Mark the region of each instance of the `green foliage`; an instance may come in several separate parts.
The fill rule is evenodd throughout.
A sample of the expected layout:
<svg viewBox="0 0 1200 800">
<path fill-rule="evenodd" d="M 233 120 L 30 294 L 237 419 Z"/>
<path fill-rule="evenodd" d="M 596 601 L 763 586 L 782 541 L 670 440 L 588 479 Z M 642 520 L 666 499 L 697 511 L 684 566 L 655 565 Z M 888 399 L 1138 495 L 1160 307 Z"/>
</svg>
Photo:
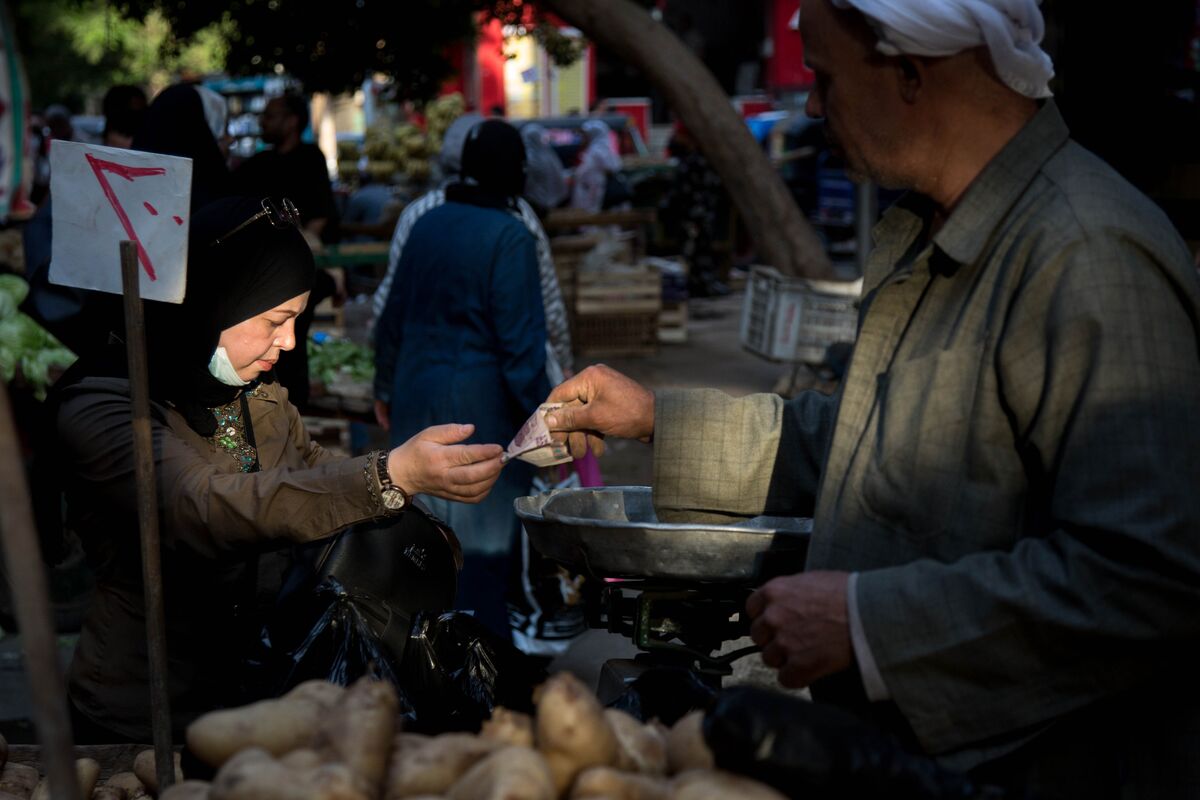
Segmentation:
<svg viewBox="0 0 1200 800">
<path fill-rule="evenodd" d="M 310 375 L 318 379 L 327 386 L 349 380 L 358 383 L 371 383 L 374 377 L 374 355 L 371 349 L 348 340 L 329 338 L 319 343 L 310 338 L 307 344 Z"/>
<path fill-rule="evenodd" d="M 51 369 L 68 367 L 76 359 L 75 355 L 32 319 L 16 309 L 28 293 L 28 285 L 16 275 L 0 275 L 0 380 L 7 383 L 14 379 L 19 369 L 24 380 L 33 390 L 37 399 L 44 399 L 51 377 Z"/>
<path fill-rule="evenodd" d="M 164 86 L 180 73 L 202 74 L 222 70 L 226 54 L 225 40 L 233 24 L 219 14 L 207 27 L 192 31 L 185 42 L 176 35 L 168 18 L 156 9 L 135 17 L 126 16 L 106 0 L 40 0 L 13 5 L 15 23 L 35 108 L 60 102 L 79 112 L 86 97 L 98 95 L 114 84 L 127 83 L 155 88 Z"/>
</svg>

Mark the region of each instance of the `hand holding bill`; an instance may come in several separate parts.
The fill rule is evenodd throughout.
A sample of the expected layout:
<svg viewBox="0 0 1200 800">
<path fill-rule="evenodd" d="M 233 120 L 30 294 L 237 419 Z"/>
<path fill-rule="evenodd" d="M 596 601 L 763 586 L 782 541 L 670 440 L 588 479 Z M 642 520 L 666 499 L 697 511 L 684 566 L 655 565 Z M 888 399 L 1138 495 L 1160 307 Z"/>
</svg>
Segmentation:
<svg viewBox="0 0 1200 800">
<path fill-rule="evenodd" d="M 549 396 L 548 402 L 572 404 L 551 412 L 546 420 L 551 431 L 557 432 L 556 440 L 568 442 L 571 454 L 577 458 L 584 456 L 589 446 L 597 456 L 604 451 L 603 438 L 609 435 L 649 442 L 654 433 L 654 395 L 648 389 L 624 375 L 604 365 L 596 365 L 588 368 L 556 387 Z"/>
</svg>

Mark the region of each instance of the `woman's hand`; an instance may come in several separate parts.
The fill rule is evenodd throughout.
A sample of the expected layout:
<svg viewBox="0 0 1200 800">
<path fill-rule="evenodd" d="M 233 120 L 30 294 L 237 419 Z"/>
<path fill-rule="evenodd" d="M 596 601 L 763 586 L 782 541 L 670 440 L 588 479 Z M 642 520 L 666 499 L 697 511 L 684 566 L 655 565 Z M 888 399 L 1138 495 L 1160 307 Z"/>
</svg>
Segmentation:
<svg viewBox="0 0 1200 800">
<path fill-rule="evenodd" d="M 404 444 L 392 450 L 388 458 L 388 469 L 392 481 L 410 495 L 427 494 L 459 502 L 476 503 L 485 498 L 502 470 L 501 455 L 504 449 L 498 444 L 458 444 L 473 434 L 474 426 L 469 424 L 446 424 L 428 428 L 415 435 Z"/>
</svg>

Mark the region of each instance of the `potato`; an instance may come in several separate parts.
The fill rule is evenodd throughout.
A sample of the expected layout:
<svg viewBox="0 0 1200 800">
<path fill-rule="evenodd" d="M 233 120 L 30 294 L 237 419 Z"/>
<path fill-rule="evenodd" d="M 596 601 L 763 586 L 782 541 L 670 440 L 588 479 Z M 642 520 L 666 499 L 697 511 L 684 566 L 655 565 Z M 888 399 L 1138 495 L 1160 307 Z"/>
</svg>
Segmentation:
<svg viewBox="0 0 1200 800">
<path fill-rule="evenodd" d="M 240 708 L 215 711 L 202 716 L 189 725 L 186 734 L 187 745 L 201 761 L 218 768 L 237 752 L 250 747 L 262 748 L 273 755 L 283 755 L 292 750 L 311 745 L 318 725 L 346 692 L 343 688 L 322 680 L 304 682 L 281 698 L 261 701 Z"/>
<path fill-rule="evenodd" d="M 6 792 L 21 798 L 29 798 L 39 783 L 39 774 L 37 769 L 31 766 L 21 764 L 7 763 L 0 773 L 0 792 Z"/>
<path fill-rule="evenodd" d="M 450 800 L 553 800 L 558 797 L 548 765 L 540 753 L 530 748 L 511 746 L 501 748 L 473 766 L 450 789 L 446 796 Z"/>
<path fill-rule="evenodd" d="M 537 744 L 550 768 L 558 795 L 565 793 L 578 773 L 587 767 L 616 765 L 619 750 L 616 736 L 604 715 L 604 710 L 595 696 L 583 683 L 569 673 L 559 673 L 550 677 L 538 690 L 535 727 Z"/>
<path fill-rule="evenodd" d="M 280 764 L 289 769 L 296 770 L 309 770 L 314 769 L 324 763 L 324 760 L 318 752 L 310 748 L 302 748 L 304 749 L 295 750 L 285 755 L 279 759 Z"/>
<path fill-rule="evenodd" d="M 529 715 L 497 706 L 494 710 L 490 719 L 484 722 L 480 733 L 481 737 L 504 744 L 528 747 L 532 748 L 534 743 L 533 720 Z"/>
<path fill-rule="evenodd" d="M 89 800 L 127 800 L 127 794 L 123 788 L 103 785 L 99 785 L 93 791 Z"/>
<path fill-rule="evenodd" d="M 666 800 L 671 788 L 669 781 L 662 777 L 625 772 L 611 767 L 592 767 L 580 773 L 573 784 L 569 797 L 573 800 L 581 800 L 585 798 L 606 798 L 610 800 Z"/>
<path fill-rule="evenodd" d="M 501 747 L 500 743 L 463 733 L 450 733 L 431 738 L 424 742 L 404 742 L 393 754 L 384 795 L 386 800 L 393 800 L 419 795 L 442 794 L 472 766 Z M 409 734 L 402 734 L 396 739 L 404 739 Z"/>
<path fill-rule="evenodd" d="M 195 780 L 186 780 L 174 784 L 170 787 L 160 796 L 159 800 L 208 800 L 210 796 L 211 786 L 208 782 Z"/>
<path fill-rule="evenodd" d="M 386 774 L 395 728 L 398 699 L 394 688 L 390 683 L 369 677 L 362 677 L 347 690 L 341 702 L 336 705 L 318 728 L 315 748 L 325 761 L 344 763 L 361 782 L 361 786 L 372 796 L 377 795 Z"/>
<path fill-rule="evenodd" d="M 147 793 L 156 796 L 159 790 L 154 749 L 140 751 L 134 760 L 133 771 L 138 780 L 146 787 Z M 176 752 L 173 754 L 175 783 L 183 781 L 183 776 L 181 768 L 180 753 Z"/>
<path fill-rule="evenodd" d="M 122 790 L 125 794 L 126 800 L 137 800 L 149 796 L 146 788 L 133 772 L 123 772 L 114 774 L 104 781 L 102 785 Z"/>
<path fill-rule="evenodd" d="M 786 800 L 785 796 L 768 786 L 752 779 L 719 770 L 698 769 L 683 772 L 673 780 L 669 800 L 724 800 L 735 796 L 739 800 Z"/>
<path fill-rule="evenodd" d="M 617 766 L 622 770 L 652 775 L 666 775 L 668 766 L 665 737 L 656 725 L 645 725 L 628 713 L 614 709 L 605 709 L 605 717 L 617 738 L 619 748 Z"/>
<path fill-rule="evenodd" d="M 75 760 L 76 774 L 82 797 L 89 798 L 94 789 L 100 773 L 100 764 L 92 758 L 83 758 Z M 43 778 L 37 785 L 31 796 L 32 800 L 51 800 L 49 778 Z"/>
<path fill-rule="evenodd" d="M 360 788 L 354 774 L 344 764 L 325 764 L 309 770 L 290 769 L 275 759 L 264 749 L 252 747 L 242 751 L 225 763 L 218 772 L 211 786 L 208 800 L 371 800 L 370 796 Z"/>
<path fill-rule="evenodd" d="M 670 773 L 675 774 L 692 769 L 712 769 L 714 765 L 713 755 L 704 740 L 702 731 L 703 711 L 692 711 L 678 720 L 668 733 L 666 738 L 667 756 Z"/>
</svg>

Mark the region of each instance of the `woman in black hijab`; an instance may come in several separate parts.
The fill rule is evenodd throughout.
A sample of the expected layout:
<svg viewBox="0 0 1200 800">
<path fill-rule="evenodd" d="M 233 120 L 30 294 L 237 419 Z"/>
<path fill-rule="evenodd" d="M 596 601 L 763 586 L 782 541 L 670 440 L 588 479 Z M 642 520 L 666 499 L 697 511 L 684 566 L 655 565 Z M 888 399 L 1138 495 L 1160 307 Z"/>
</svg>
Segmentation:
<svg viewBox="0 0 1200 800">
<path fill-rule="evenodd" d="M 168 87 L 158 94 L 146 110 L 143 123 L 133 140 L 132 149 L 189 158 L 193 161 L 192 184 L 192 208 L 197 209 L 231 192 L 231 176 L 217 139 L 210 127 L 199 91 L 194 85 L 182 83 Z"/>
<path fill-rule="evenodd" d="M 182 306 L 147 303 L 147 336 L 167 622 L 168 682 L 173 723 L 179 731 L 198 715 L 230 701 L 234 675 L 249 632 L 257 627 L 255 611 L 275 596 L 291 545 L 319 539 L 364 520 L 403 512 L 409 496 L 420 492 L 475 503 L 487 494 L 500 472 L 499 445 L 459 445 L 473 432 L 473 425 L 444 425 L 422 431 L 397 448 L 350 459 L 335 457 L 310 440 L 298 413 L 274 378 L 272 367 L 280 353 L 296 346 L 294 321 L 306 303 L 314 271 L 312 255 L 283 203 L 227 197 L 196 212 L 191 221 L 187 293 Z M 62 378 L 53 398 L 72 528 L 80 535 L 97 574 L 97 587 L 70 671 L 69 688 L 78 740 L 149 741 L 148 677 L 133 464 L 129 390 L 124 347 L 118 342 L 79 362 Z"/>
</svg>

